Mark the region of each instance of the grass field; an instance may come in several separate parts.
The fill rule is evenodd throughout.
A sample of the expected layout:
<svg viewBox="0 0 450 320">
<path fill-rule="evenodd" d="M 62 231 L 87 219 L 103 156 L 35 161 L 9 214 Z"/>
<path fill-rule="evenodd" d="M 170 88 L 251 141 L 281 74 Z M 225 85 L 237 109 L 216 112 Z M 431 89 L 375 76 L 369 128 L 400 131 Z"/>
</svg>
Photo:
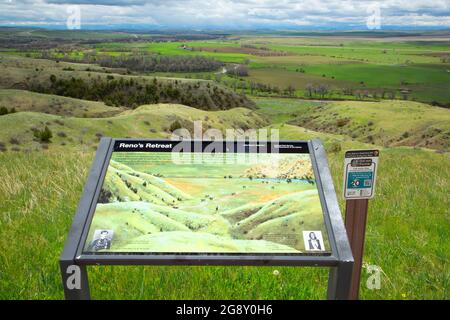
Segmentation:
<svg viewBox="0 0 450 320">
<path fill-rule="evenodd" d="M 381 290 L 372 291 L 362 286 L 362 299 L 448 299 L 449 279 L 448 261 L 449 257 L 447 203 L 450 175 L 447 156 L 432 152 L 405 148 L 382 149 L 377 195 L 370 205 L 364 263 L 379 265 L 383 270 Z M 72 151 L 63 153 L 51 151 L 0 154 L 2 183 L 0 187 L 0 207 L 2 214 L 0 222 L 1 298 L 14 299 L 45 299 L 62 298 L 62 293 L 57 262 L 66 236 L 94 153 Z M 228 299 L 232 298 L 279 299 L 321 299 L 325 297 L 327 276 L 326 270 L 306 268 L 233 267 L 90 267 L 90 279 L 93 298 L 116 299 L 120 298 L 141 299 Z M 341 193 L 342 165 L 342 152 L 328 154 L 337 192 Z M 310 138 L 297 132 L 296 139 Z M 363 271 L 363 284 L 368 275 Z M 272 274 L 275 269 L 280 271 L 279 275 Z"/>
<path fill-rule="evenodd" d="M 116 52 L 116 50 L 120 49 L 120 53 L 127 49 L 135 49 L 162 55 L 199 55 L 212 57 L 225 62 L 236 63 L 242 63 L 250 55 L 237 53 L 226 53 L 206 51 L 201 51 L 201 48 L 212 48 L 235 47 L 239 44 L 219 41 L 199 41 L 191 42 L 188 41 L 184 42 L 145 43 L 137 45 L 133 44 L 130 47 L 121 43 L 108 43 L 96 45 L 95 48 L 101 52 Z M 192 48 L 197 48 L 193 51 L 181 49 L 182 44 Z"/>
</svg>

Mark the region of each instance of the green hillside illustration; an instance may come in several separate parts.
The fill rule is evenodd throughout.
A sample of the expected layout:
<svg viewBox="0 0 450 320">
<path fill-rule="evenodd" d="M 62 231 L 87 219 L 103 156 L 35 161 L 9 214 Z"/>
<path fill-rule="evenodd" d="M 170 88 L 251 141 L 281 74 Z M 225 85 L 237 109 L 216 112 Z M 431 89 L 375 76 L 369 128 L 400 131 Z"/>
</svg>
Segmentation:
<svg viewBox="0 0 450 320">
<path fill-rule="evenodd" d="M 85 250 L 89 251 L 89 244 L 96 230 L 114 230 L 114 236 L 111 248 L 103 251 L 118 252 L 189 252 L 224 253 L 228 252 L 279 253 L 301 253 L 304 249 L 302 230 L 319 230 L 325 234 L 322 211 L 317 190 L 314 184 L 311 163 L 307 155 L 293 161 L 286 158 L 280 158 L 278 169 L 273 166 L 274 162 L 225 166 L 207 164 L 202 167 L 193 165 L 176 165 L 171 163 L 170 154 L 141 153 L 135 154 L 118 152 L 113 154 L 104 181 L 86 244 Z M 328 240 L 326 236 L 325 245 L 328 246 Z M 268 174 L 257 174 L 262 171 Z"/>
</svg>

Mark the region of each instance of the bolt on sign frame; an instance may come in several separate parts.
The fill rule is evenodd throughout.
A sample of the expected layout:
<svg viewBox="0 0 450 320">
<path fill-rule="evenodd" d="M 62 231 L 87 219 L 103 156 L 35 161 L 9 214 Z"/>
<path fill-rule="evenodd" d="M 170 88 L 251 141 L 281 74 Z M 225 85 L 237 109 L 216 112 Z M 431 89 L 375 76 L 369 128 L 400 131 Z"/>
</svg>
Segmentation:
<svg viewBox="0 0 450 320">
<path fill-rule="evenodd" d="M 186 140 L 182 141 L 147 139 L 116 139 L 103 137 L 100 141 L 94 161 L 70 231 L 60 258 L 60 269 L 66 299 L 90 299 L 90 292 L 87 271 L 87 266 L 120 265 L 210 265 L 237 266 L 294 266 L 325 267 L 329 268 L 329 275 L 327 299 L 348 299 L 350 290 L 354 260 L 339 207 L 323 144 L 318 139 L 307 141 L 257 141 L 257 145 L 271 148 L 285 146 L 295 146 L 310 156 L 316 186 L 320 200 L 320 206 L 323 213 L 323 221 L 329 243 L 330 249 L 328 253 L 311 254 L 273 253 L 254 253 L 250 252 L 236 253 L 168 252 L 170 253 L 131 252 L 86 252 L 86 244 L 89 231 L 112 155 L 114 151 L 121 151 L 117 148 L 122 142 L 130 146 L 139 146 L 151 144 L 191 144 L 200 143 L 203 148 L 214 143 L 230 144 L 226 141 L 206 141 Z M 249 142 L 241 141 L 233 141 L 234 147 L 233 152 L 240 149 L 250 153 Z M 131 148 L 131 152 L 143 152 L 138 148 Z M 288 150 L 287 153 L 296 153 Z"/>
</svg>

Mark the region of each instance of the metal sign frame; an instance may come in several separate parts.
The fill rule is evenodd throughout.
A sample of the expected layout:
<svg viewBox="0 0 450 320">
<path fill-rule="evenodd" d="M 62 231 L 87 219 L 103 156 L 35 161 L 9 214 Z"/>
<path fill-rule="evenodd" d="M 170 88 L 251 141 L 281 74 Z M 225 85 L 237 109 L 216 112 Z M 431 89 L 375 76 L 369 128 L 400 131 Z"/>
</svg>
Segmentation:
<svg viewBox="0 0 450 320">
<path fill-rule="evenodd" d="M 303 143 L 308 146 L 318 189 L 331 249 L 331 255 L 253 254 L 230 254 L 226 253 L 214 254 L 159 254 L 155 255 L 135 253 L 125 254 L 86 254 L 82 251 L 87 234 L 113 150 L 116 141 L 134 141 L 164 143 L 179 143 L 180 141 L 157 139 L 124 139 L 102 138 L 99 144 L 95 158 L 72 224 L 65 246 L 60 258 L 60 269 L 66 299 L 90 299 L 90 294 L 87 271 L 87 265 L 205 265 L 256 266 L 303 266 L 326 267 L 330 268 L 327 299 L 348 299 L 349 295 L 354 260 L 339 207 L 323 144 L 317 139 L 309 141 L 279 141 L 279 144 L 288 143 Z"/>
</svg>

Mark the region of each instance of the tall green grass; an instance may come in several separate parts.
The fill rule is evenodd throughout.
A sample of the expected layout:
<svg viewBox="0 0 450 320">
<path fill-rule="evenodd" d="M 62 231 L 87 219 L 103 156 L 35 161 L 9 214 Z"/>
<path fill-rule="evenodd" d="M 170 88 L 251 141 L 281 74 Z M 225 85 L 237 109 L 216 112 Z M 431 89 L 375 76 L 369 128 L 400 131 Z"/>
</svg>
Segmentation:
<svg viewBox="0 0 450 320">
<path fill-rule="evenodd" d="M 449 246 L 448 195 L 450 176 L 448 156 L 425 151 L 402 148 L 382 149 L 376 198 L 370 204 L 364 263 L 379 265 L 383 269 L 381 290 L 368 290 L 364 284 L 368 275 L 363 269 L 361 299 L 447 299 L 449 286 Z M 0 299 L 63 299 L 58 264 L 58 259 L 68 231 L 94 154 L 73 151 L 59 152 L 50 150 L 30 153 L 0 153 L 0 174 L 2 181 L 0 188 Z M 92 297 L 96 299 L 263 299 L 321 299 L 326 297 L 327 269 L 284 267 L 126 267 L 89 267 L 89 273 Z M 330 164 L 339 198 L 341 192 L 343 152 L 329 154 Z M 279 275 L 274 274 L 273 270 L 279 270 Z"/>
</svg>

